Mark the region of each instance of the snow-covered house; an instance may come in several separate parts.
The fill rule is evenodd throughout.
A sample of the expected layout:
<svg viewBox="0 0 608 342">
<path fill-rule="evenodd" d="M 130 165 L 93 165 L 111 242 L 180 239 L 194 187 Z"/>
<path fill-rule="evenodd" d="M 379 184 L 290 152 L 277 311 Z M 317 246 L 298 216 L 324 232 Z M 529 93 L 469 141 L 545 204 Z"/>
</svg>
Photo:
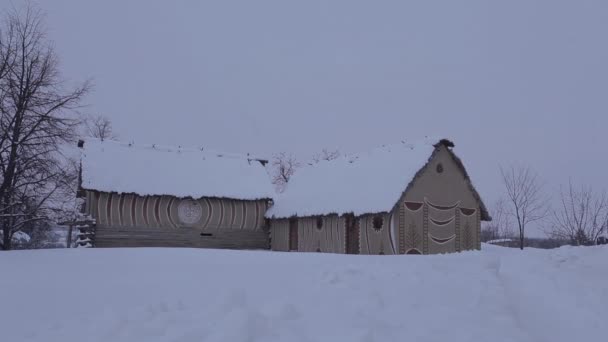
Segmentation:
<svg viewBox="0 0 608 342">
<path fill-rule="evenodd" d="M 264 215 L 271 202 L 274 192 L 264 165 L 266 161 L 247 156 L 229 155 L 203 149 L 188 149 L 146 146 L 108 141 L 88 140 L 82 143 L 81 192 L 86 199 L 84 211 L 96 220 L 95 238 L 94 243 L 96 247 L 158 246 L 263 249 L 269 249 L 268 231 Z"/>
<path fill-rule="evenodd" d="M 386 146 L 358 156 L 346 156 L 330 161 L 325 161 L 297 170 L 283 194 L 275 195 L 263 159 L 204 150 L 135 145 L 110 141 L 87 140 L 82 150 L 81 191 L 85 199 L 85 213 L 91 215 L 96 222 L 94 246 L 98 247 L 173 246 L 248 249 L 271 249 L 277 251 L 310 251 L 357 254 L 433 254 L 480 248 L 480 220 L 490 220 L 486 208 L 472 184 L 462 163 L 452 150 L 453 144 L 446 140 L 430 143 Z"/>
<path fill-rule="evenodd" d="M 462 162 L 452 151 L 454 144 L 446 139 L 435 143 L 415 144 L 401 144 L 383 147 L 355 157 L 344 157 L 299 169 L 291 179 L 285 192 L 275 198 L 274 204 L 265 215 L 270 219 L 271 247 L 277 251 L 311 251 L 356 254 L 428 254 L 453 252 L 480 248 L 480 220 L 492 220 L 483 202 L 473 186 Z"/>
</svg>

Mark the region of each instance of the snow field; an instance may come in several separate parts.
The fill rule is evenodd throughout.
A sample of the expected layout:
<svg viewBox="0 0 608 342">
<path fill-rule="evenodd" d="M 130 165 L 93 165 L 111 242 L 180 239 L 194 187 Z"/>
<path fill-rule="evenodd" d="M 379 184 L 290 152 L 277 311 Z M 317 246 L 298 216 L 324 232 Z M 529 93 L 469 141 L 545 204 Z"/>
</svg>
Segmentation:
<svg viewBox="0 0 608 342">
<path fill-rule="evenodd" d="M 353 341 L 551 341 L 600 340 L 606 331 L 608 310 L 608 248 L 596 247 L 524 251 L 484 245 L 484 251 L 435 256 L 352 256 L 323 254 L 252 252 L 185 249 L 87 249 L 0 252 L 0 328 L 9 341 Z"/>
</svg>

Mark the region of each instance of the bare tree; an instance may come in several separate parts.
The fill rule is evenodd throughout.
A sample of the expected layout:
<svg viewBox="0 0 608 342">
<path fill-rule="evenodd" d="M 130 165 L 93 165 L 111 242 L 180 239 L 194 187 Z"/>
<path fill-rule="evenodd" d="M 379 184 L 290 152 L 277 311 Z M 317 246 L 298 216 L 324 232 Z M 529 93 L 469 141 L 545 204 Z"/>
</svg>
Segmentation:
<svg viewBox="0 0 608 342">
<path fill-rule="evenodd" d="M 598 193 L 594 193 L 591 187 L 583 185 L 576 189 L 570 180 L 568 187 L 560 189 L 560 209 L 552 211 L 552 218 L 548 234 L 555 238 L 568 240 L 572 245 L 587 245 L 594 244 L 603 233 L 608 231 L 608 197 L 605 192 Z"/>
<path fill-rule="evenodd" d="M 84 217 L 84 199 L 79 197 L 78 194 L 80 175 L 80 163 L 74 159 L 67 159 L 63 177 L 62 176 L 58 183 L 60 186 L 57 191 L 58 195 L 53 206 L 54 211 L 53 220 L 61 225 L 66 225 L 62 222 L 74 222 L 83 217 Z M 67 224 L 68 230 L 66 236 L 66 248 L 72 248 L 72 242 L 74 224 Z"/>
<path fill-rule="evenodd" d="M 330 161 L 336 159 L 341 155 L 339 151 L 337 150 L 329 150 L 325 148 L 321 151 L 321 153 L 314 154 L 312 159 L 314 164 L 315 163 L 319 163 L 321 161 Z"/>
<path fill-rule="evenodd" d="M 517 167 L 513 166 L 507 169 L 501 168 L 501 173 L 510 209 L 509 214 L 513 217 L 518 228 L 519 236 L 520 249 L 524 249 L 524 243 L 526 227 L 531 223 L 538 221 L 546 217 L 548 212 L 547 199 L 543 196 L 542 187 L 537 175 L 528 167 Z"/>
<path fill-rule="evenodd" d="M 46 37 L 42 12 L 29 5 L 20 10 L 16 9 L 9 12 L 0 25 L 0 227 L 3 237 L 1 244 L 2 249 L 10 249 L 12 236 L 32 222 L 43 220 L 49 215 L 49 204 L 61 186 L 62 178 L 65 174 L 61 145 L 73 141 L 78 122 L 75 112 L 89 88 L 88 82 L 73 89 L 67 89 L 59 71 L 57 57 Z"/>
<path fill-rule="evenodd" d="M 272 178 L 272 182 L 275 186 L 278 192 L 283 192 L 285 189 L 290 179 L 300 165 L 295 156 L 283 152 L 274 156 L 272 163 L 274 170 Z"/>
<path fill-rule="evenodd" d="M 485 223 L 482 232 L 482 241 L 486 242 L 492 240 L 505 239 L 514 237 L 514 233 L 512 228 L 513 224 L 511 216 L 509 214 L 508 204 L 504 198 L 501 198 L 495 202 L 491 210 L 492 221 Z"/>
<path fill-rule="evenodd" d="M 86 134 L 91 137 L 96 138 L 101 140 L 112 139 L 116 139 L 117 135 L 114 134 L 112 126 L 110 119 L 106 117 L 101 115 L 87 117 L 84 122 L 86 130 Z"/>
</svg>

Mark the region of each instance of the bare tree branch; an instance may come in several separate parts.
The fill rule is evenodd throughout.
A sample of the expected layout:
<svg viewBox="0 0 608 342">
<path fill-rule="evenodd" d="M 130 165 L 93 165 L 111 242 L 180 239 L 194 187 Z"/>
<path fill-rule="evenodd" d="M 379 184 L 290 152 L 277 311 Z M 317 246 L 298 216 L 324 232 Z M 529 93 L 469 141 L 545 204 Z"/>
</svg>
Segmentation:
<svg viewBox="0 0 608 342">
<path fill-rule="evenodd" d="M 113 139 L 117 139 L 117 135 L 114 134 L 111 121 L 106 117 L 99 115 L 88 117 L 85 121 L 86 133 L 88 136 L 102 140 Z"/>
<path fill-rule="evenodd" d="M 62 144 L 74 142 L 78 121 L 76 112 L 91 85 L 87 82 L 70 90 L 64 86 L 65 82 L 60 75 L 57 56 L 46 37 L 43 13 L 29 3 L 21 9 L 10 11 L 0 26 L 0 214 L 0 227 L 3 237 L 0 246 L 4 249 L 11 249 L 11 237 L 17 232 L 41 220 L 47 219 L 52 213 L 53 205 L 65 184 L 66 166 L 61 150 Z"/>
<path fill-rule="evenodd" d="M 595 243 L 602 234 L 608 232 L 608 197 L 605 191 L 596 194 L 591 187 L 582 185 L 577 189 L 570 180 L 568 186 L 565 190 L 562 186 L 560 193 L 560 209 L 552 211 L 551 220 L 547 233 L 552 237 L 567 240 L 574 245 L 590 245 Z"/>
<path fill-rule="evenodd" d="M 278 192 L 283 192 L 286 188 L 287 184 L 294 173 L 295 173 L 296 169 L 300 167 L 300 164 L 297 160 L 293 155 L 282 152 L 274 156 L 272 163 L 274 169 L 272 177 L 272 182 L 275 186 Z"/>
</svg>

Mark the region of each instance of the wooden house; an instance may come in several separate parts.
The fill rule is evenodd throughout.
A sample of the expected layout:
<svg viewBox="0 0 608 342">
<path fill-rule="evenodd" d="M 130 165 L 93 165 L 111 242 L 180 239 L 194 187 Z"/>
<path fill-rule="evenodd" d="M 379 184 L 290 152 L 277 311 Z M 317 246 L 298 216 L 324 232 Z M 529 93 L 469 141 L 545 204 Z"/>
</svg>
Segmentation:
<svg viewBox="0 0 608 342">
<path fill-rule="evenodd" d="M 281 251 L 322 252 L 356 254 L 430 254 L 455 252 L 465 250 L 480 249 L 480 220 L 491 220 L 486 208 L 470 179 L 461 160 L 453 152 L 454 145 L 449 140 L 442 140 L 433 144 L 401 144 L 383 147 L 355 157 L 344 157 L 299 169 L 290 181 L 285 192 L 275 198 L 274 204 L 265 214 L 270 220 L 271 242 L 272 250 Z"/>
<path fill-rule="evenodd" d="M 269 249 L 268 233 L 264 215 L 271 202 L 274 192 L 265 169 L 266 161 L 246 156 L 230 155 L 202 149 L 187 149 L 137 145 L 110 141 L 88 140 L 82 144 L 81 173 L 81 194 L 86 199 L 84 211 L 96 220 L 94 247 L 197 247 L 251 249 Z"/>
<path fill-rule="evenodd" d="M 84 212 L 95 219 L 94 247 L 195 247 L 249 249 L 270 249 L 277 251 L 323 252 L 357 254 L 423 254 L 446 253 L 480 248 L 480 220 L 491 220 L 486 208 L 472 184 L 462 162 L 452 151 L 453 144 L 445 139 L 435 143 L 411 144 L 405 143 L 378 148 L 368 153 L 325 161 L 299 169 L 290 181 L 284 194 L 275 195 L 263 159 L 204 150 L 146 146 L 108 141 L 88 140 L 82 149 L 81 192 L 86 201 Z"/>
</svg>

